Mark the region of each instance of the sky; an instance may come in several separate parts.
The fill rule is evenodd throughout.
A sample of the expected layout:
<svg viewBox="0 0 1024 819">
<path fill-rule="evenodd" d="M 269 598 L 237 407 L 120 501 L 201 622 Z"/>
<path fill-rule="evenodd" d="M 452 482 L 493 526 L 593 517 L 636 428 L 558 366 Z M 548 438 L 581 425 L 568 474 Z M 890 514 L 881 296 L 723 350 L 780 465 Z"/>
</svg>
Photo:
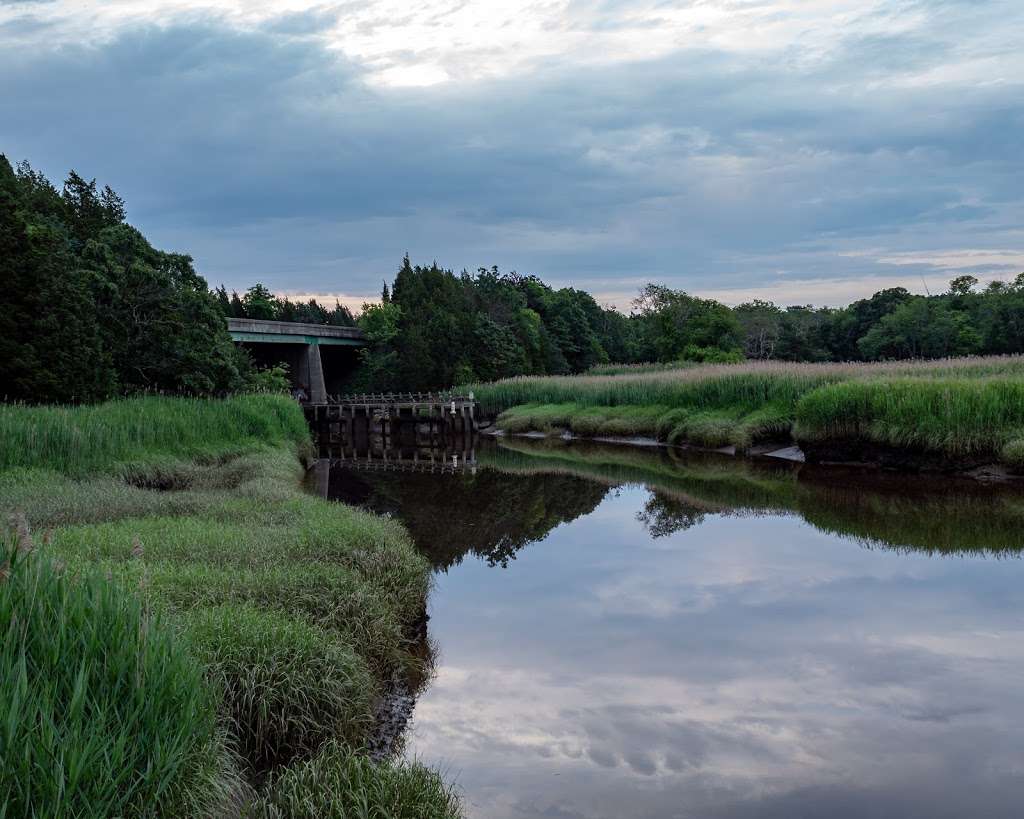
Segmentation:
<svg viewBox="0 0 1024 819">
<path fill-rule="evenodd" d="M 494 265 L 593 292 L 600 301 L 626 310 L 641 285 L 651 280 L 732 304 L 759 297 L 782 303 L 842 304 L 889 286 L 940 292 L 954 275 L 1007 279 L 1024 270 L 1024 4 L 1019 0 L 490 0 L 377 0 L 309 3 L 298 0 L 0 0 L 0 151 L 61 181 L 70 167 L 117 190 L 127 200 L 129 220 L 162 249 L 189 253 L 209 282 L 241 290 L 260 280 L 279 293 L 336 298 L 352 306 L 376 297 L 404 256 L 458 270 Z"/>
</svg>

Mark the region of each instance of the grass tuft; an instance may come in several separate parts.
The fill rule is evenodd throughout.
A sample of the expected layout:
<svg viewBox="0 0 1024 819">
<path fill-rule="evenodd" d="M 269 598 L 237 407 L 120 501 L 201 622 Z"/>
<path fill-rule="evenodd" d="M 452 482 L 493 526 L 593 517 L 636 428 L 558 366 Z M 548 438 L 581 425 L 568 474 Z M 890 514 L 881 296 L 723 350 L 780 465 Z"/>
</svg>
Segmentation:
<svg viewBox="0 0 1024 819">
<path fill-rule="evenodd" d="M 310 755 L 332 737 L 359 744 L 372 726 L 377 685 L 362 659 L 334 634 L 278 612 L 262 610 L 250 605 L 229 604 L 193 610 L 183 621 L 188 640 L 223 695 L 223 710 L 244 759 L 255 771 Z"/>
<path fill-rule="evenodd" d="M 247 815 L 248 819 L 457 819 L 461 815 L 458 798 L 452 787 L 446 786 L 438 774 L 415 762 L 374 762 L 333 742 L 314 759 L 291 767 L 271 782 L 267 794 Z"/>
</svg>

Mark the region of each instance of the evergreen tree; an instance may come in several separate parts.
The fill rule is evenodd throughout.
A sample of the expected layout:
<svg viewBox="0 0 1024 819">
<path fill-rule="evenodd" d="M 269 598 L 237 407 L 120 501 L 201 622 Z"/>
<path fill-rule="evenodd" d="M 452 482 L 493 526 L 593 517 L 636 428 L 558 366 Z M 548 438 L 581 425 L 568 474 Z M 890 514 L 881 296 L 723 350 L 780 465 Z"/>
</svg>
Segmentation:
<svg viewBox="0 0 1024 819">
<path fill-rule="evenodd" d="M 221 285 L 215 290 L 218 306 L 222 314 L 226 317 L 231 317 L 232 315 L 231 302 L 223 285 Z"/>
<path fill-rule="evenodd" d="M 30 402 L 86 402 L 104 399 L 114 394 L 118 384 L 109 357 L 102 345 L 99 326 L 100 318 L 94 307 L 90 277 L 79 269 L 72 250 L 72 239 L 63 224 L 32 210 L 31 205 L 40 201 L 40 179 L 29 172 L 19 180 L 6 157 L 0 154 L 0 279 L 5 283 L 0 293 L 0 392 L 4 399 Z"/>
<path fill-rule="evenodd" d="M 248 289 L 242 301 L 244 308 L 245 316 L 252 319 L 273 320 L 277 317 L 278 307 L 273 293 L 261 283 L 257 283 Z"/>
</svg>

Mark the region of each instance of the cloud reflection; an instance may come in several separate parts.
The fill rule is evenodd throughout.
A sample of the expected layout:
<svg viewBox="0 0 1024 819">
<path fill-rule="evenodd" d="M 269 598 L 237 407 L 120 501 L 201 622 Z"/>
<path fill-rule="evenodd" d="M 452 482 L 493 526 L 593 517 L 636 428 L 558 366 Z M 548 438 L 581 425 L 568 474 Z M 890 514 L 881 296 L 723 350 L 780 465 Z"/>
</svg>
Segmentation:
<svg viewBox="0 0 1024 819">
<path fill-rule="evenodd" d="M 1024 789 L 1024 698 L 1016 682 L 1024 668 L 1024 641 L 1019 640 L 1024 589 L 1021 562 L 872 551 L 789 517 L 757 518 L 707 515 L 698 526 L 653 540 L 636 518 L 650 494 L 634 487 L 609 494 L 593 514 L 559 527 L 501 572 L 469 560 L 442 577 L 434 596 L 431 632 L 443 651 L 438 678 L 417 706 L 410 748 L 417 756 L 448 768 L 466 790 L 471 815 L 496 819 L 556 816 L 614 817 L 883 816 L 1014 816 Z M 984 787 L 976 802 L 963 795 Z"/>
</svg>

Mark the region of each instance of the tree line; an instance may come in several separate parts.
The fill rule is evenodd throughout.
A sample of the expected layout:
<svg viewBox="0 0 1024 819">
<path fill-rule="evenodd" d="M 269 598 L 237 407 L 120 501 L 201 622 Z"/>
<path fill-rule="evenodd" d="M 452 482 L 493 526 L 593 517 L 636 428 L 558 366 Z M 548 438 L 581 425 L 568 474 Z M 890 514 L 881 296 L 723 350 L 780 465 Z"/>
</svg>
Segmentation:
<svg viewBox="0 0 1024 819">
<path fill-rule="evenodd" d="M 386 285 L 379 304 L 365 304 L 357 322 L 370 341 L 351 386 L 358 390 L 420 390 L 526 374 L 565 374 L 583 372 L 598 364 L 660 362 L 738 362 L 746 359 L 818 362 L 948 357 L 960 355 L 1024 353 L 1024 273 L 1009 282 L 992 282 L 981 290 L 978 280 L 968 275 L 955 278 L 943 294 L 920 296 L 901 288 L 890 288 L 841 308 L 802 305 L 782 307 L 760 299 L 732 307 L 658 284 L 647 284 L 632 303 L 629 315 L 598 303 L 589 293 L 571 288 L 554 289 L 536 277 L 484 268 L 459 274 L 431 265 L 414 267 L 406 256 L 390 289 Z"/>
<path fill-rule="evenodd" d="M 242 298 L 235 290 L 229 297 L 223 284 L 214 290 L 221 313 L 226 317 L 308 323 L 337 326 L 356 326 L 356 320 L 348 308 L 336 301 L 334 308 L 330 309 L 320 304 L 314 298 L 304 302 L 293 302 L 286 297 L 276 297 L 263 283 L 258 283 L 248 289 Z"/>
<path fill-rule="evenodd" d="M 231 341 L 216 296 L 195 270 L 190 256 L 156 250 L 139 231 L 126 223 L 125 202 L 108 186 L 101 189 L 72 170 L 60 190 L 25 161 L 15 167 L 0 153 L 0 372 L 0 398 L 8 401 L 82 403 L 143 391 L 200 395 L 222 394 L 259 386 L 266 377 L 254 369 L 246 354 Z"/>
<path fill-rule="evenodd" d="M 3 399 L 33 402 L 87 402 L 144 391 L 207 395 L 283 385 L 280 371 L 257 371 L 245 351 L 231 342 L 225 316 L 362 327 L 368 340 L 348 389 L 382 391 L 427 390 L 524 374 L 570 374 L 608 363 L 741 361 L 745 359 L 811 361 L 929 358 L 957 355 L 1024 353 L 1024 275 L 983 287 L 970 275 L 954 279 L 945 293 L 923 296 L 893 287 L 841 308 L 778 305 L 758 300 L 732 307 L 659 284 L 646 284 L 626 313 L 600 303 L 589 293 L 572 287 L 555 289 L 535 276 L 482 267 L 473 273 L 412 264 L 407 256 L 376 304 L 365 304 L 357 317 L 337 302 L 331 309 L 315 301 L 293 302 L 256 283 L 241 296 L 220 286 L 212 291 L 187 255 L 158 251 L 126 220 L 125 203 L 114 191 L 71 171 L 60 190 L 25 161 L 15 168 L 0 154 L 0 390 Z"/>
</svg>

